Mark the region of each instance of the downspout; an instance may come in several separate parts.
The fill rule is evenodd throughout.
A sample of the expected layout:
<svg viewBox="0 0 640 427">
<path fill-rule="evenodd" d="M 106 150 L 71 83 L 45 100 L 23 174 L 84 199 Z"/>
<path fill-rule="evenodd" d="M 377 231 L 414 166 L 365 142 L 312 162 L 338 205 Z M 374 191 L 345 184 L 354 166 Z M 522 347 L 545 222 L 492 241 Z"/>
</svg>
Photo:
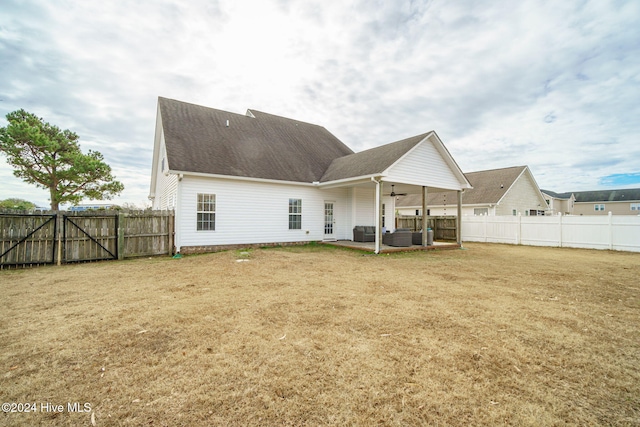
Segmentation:
<svg viewBox="0 0 640 427">
<path fill-rule="evenodd" d="M 174 244 L 176 253 L 180 253 L 181 249 L 182 219 L 182 213 L 183 205 L 181 197 L 182 197 L 182 180 L 184 176 L 182 173 L 178 174 L 178 179 L 176 191 L 175 216 L 174 239 Z"/>
<path fill-rule="evenodd" d="M 375 221 L 376 225 L 375 230 L 375 240 L 374 238 L 375 251 L 374 249 L 375 254 L 379 254 L 381 246 L 381 232 L 382 228 L 381 209 L 381 205 L 382 199 L 381 195 L 382 191 L 382 180 L 376 180 L 375 177 L 371 177 L 371 180 L 376 183 L 375 192 Z"/>
<path fill-rule="evenodd" d="M 457 217 L 456 222 L 457 234 L 456 238 L 457 242 L 458 245 L 462 246 L 462 194 L 462 190 L 458 190 L 457 193 Z"/>
</svg>

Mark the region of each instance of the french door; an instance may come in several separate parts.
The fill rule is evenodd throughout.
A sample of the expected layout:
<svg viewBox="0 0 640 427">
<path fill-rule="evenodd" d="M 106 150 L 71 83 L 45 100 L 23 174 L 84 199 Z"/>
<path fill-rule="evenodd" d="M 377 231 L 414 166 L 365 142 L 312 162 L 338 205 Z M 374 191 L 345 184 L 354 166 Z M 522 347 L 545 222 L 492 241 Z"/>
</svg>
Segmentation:
<svg viewBox="0 0 640 427">
<path fill-rule="evenodd" d="M 330 201 L 324 201 L 324 240 L 335 240 L 335 227 L 334 206 L 334 202 Z"/>
</svg>

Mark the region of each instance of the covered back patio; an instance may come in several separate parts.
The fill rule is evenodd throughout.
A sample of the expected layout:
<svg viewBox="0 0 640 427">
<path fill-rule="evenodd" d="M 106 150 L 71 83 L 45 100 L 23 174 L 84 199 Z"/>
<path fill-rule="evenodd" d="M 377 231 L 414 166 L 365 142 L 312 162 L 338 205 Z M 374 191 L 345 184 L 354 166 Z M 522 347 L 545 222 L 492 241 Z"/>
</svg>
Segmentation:
<svg viewBox="0 0 640 427">
<path fill-rule="evenodd" d="M 427 246 L 419 245 L 414 245 L 406 247 L 397 247 L 381 244 L 378 253 L 388 253 L 400 252 L 421 251 L 438 250 L 451 249 L 456 249 L 461 248 L 461 244 L 454 242 L 438 242 L 434 241 L 431 245 Z M 323 244 L 358 250 L 365 252 L 375 252 L 375 242 L 357 242 L 346 240 L 340 240 L 336 241 L 330 241 L 320 242 Z"/>
<path fill-rule="evenodd" d="M 461 247 L 461 208 L 462 191 L 472 187 L 435 132 L 431 131 L 425 134 L 350 155 L 334 160 L 318 186 L 323 189 L 348 188 L 350 196 L 348 203 L 351 218 L 348 222 L 353 227 L 360 226 L 369 227 L 369 239 L 361 242 L 332 242 L 330 243 L 378 253 L 384 252 L 414 250 L 427 250 L 439 247 Z M 421 242 L 418 246 L 413 238 L 411 244 L 394 245 L 386 232 L 395 233 L 395 205 L 397 197 L 409 194 L 420 194 L 422 201 L 422 224 L 428 224 L 427 196 L 429 192 L 452 191 L 457 191 L 456 243 L 428 243 L 426 232 L 421 233 Z"/>
</svg>

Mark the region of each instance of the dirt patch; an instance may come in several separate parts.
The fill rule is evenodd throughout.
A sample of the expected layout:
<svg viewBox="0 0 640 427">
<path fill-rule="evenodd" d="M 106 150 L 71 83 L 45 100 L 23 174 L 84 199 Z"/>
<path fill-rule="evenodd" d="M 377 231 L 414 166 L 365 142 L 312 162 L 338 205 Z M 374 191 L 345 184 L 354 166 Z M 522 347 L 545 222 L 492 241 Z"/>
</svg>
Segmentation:
<svg viewBox="0 0 640 427">
<path fill-rule="evenodd" d="M 317 246 L 227 252 L 174 259 L 155 258 L 0 272 L 0 401 L 35 404 L 36 412 L 0 414 L 1 425 L 158 425 L 640 425 L 640 330 L 640 255 L 628 253 L 467 243 L 464 250 L 421 252 L 373 256 L 354 251 Z M 90 412 L 69 412 L 68 403 L 89 404 Z M 57 405 L 64 405 L 64 411 L 49 411 Z"/>
</svg>

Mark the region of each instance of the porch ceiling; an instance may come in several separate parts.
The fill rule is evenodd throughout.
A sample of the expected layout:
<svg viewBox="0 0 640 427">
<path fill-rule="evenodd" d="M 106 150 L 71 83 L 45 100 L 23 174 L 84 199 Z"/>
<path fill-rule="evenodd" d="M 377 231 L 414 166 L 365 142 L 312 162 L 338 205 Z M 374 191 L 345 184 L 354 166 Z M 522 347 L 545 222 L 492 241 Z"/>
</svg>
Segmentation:
<svg viewBox="0 0 640 427">
<path fill-rule="evenodd" d="M 391 191 L 393 184 L 395 193 L 421 194 L 422 187 L 418 185 L 408 184 L 400 182 L 386 181 L 383 178 L 382 182 L 383 186 L 383 194 L 388 195 Z M 374 191 L 375 187 L 375 182 L 369 180 L 367 181 L 354 182 L 346 183 L 342 183 L 338 185 L 322 186 L 321 188 L 327 189 L 332 188 L 368 188 Z M 433 187 L 427 187 L 429 192 L 439 192 L 452 191 L 449 189 L 445 189 Z"/>
</svg>

